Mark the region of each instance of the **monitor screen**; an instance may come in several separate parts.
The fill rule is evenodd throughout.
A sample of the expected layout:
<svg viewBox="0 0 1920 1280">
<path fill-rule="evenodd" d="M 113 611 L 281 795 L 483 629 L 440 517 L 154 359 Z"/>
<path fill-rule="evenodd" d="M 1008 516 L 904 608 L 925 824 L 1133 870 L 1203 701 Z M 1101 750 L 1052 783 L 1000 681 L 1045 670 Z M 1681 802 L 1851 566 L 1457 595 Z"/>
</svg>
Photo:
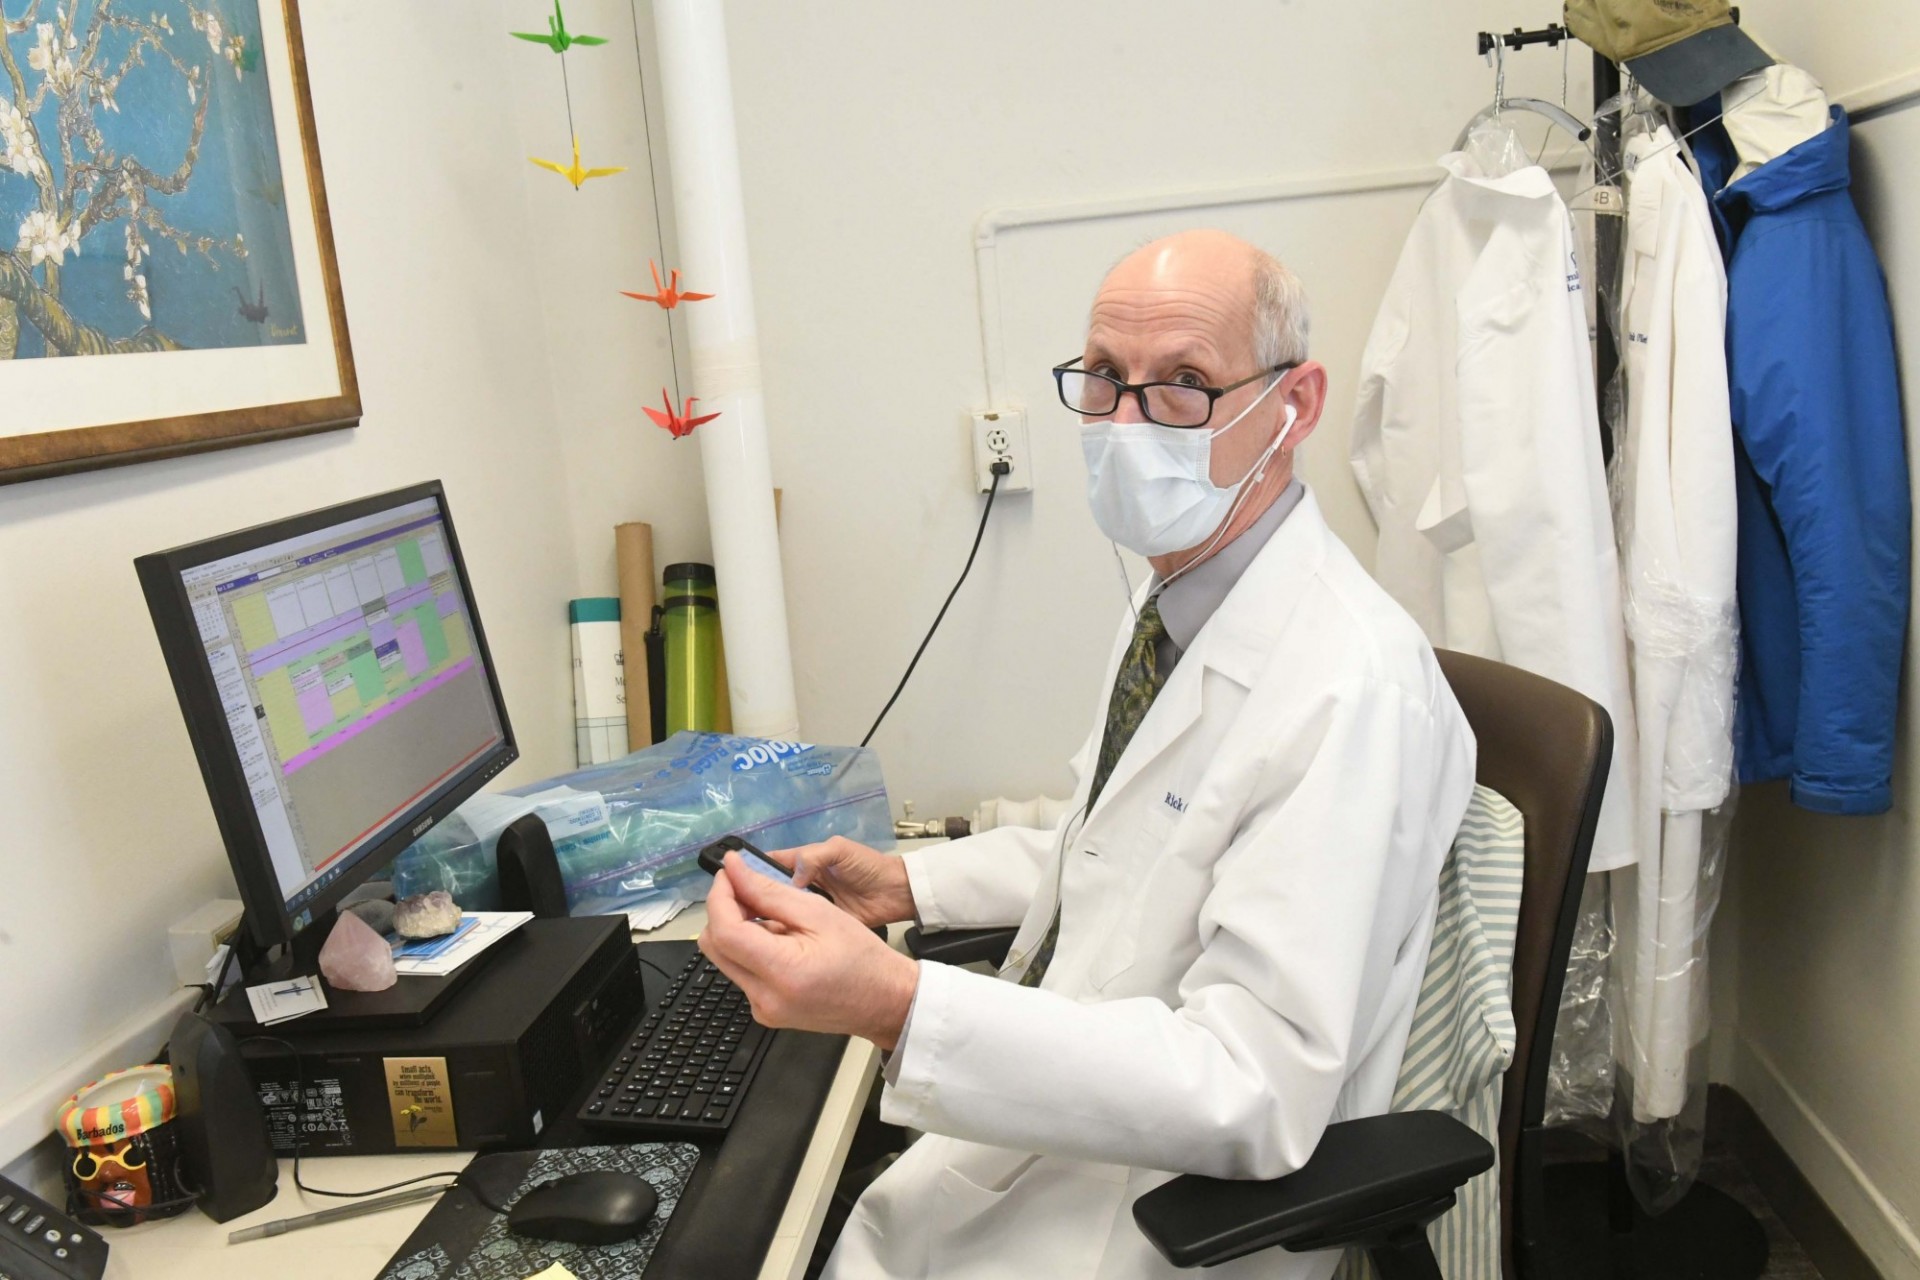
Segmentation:
<svg viewBox="0 0 1920 1280">
<path fill-rule="evenodd" d="M 287 926 L 296 931 L 323 907 L 378 867 L 361 864 L 378 852 L 380 866 L 431 822 L 435 802 L 478 771 L 490 776 L 513 757 L 510 736 L 440 494 L 405 491 L 384 505 L 377 499 L 165 554 L 172 595 L 192 621 L 190 649 L 154 609 L 170 663 L 191 662 L 194 672 L 173 672 L 204 767 L 223 758 L 239 775 L 227 778 L 226 807 L 251 810 L 237 851 L 231 812 L 222 819 L 236 864 L 250 861 L 257 889 L 270 878 Z M 217 810 L 224 804 L 216 768 L 207 775 Z M 213 694 L 190 702 L 182 679 Z"/>
</svg>

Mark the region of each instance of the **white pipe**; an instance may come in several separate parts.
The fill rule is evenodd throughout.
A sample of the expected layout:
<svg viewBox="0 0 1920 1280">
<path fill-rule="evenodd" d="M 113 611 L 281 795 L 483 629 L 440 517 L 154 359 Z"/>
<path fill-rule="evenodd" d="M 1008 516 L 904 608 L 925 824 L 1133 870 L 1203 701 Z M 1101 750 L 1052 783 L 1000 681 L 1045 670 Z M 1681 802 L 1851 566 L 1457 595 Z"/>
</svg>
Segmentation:
<svg viewBox="0 0 1920 1280">
<path fill-rule="evenodd" d="M 1864 123 L 1879 116 L 1910 105 L 1920 98 L 1920 70 L 1906 72 L 1834 97 L 1834 100 L 1845 107 L 1852 123 Z"/>
<path fill-rule="evenodd" d="M 1274 180 L 1223 187 L 1195 189 L 987 210 L 976 220 L 974 237 L 987 409 L 1007 408 L 1007 362 L 1000 305 L 997 240 L 1002 232 L 1013 229 L 1139 215 L 1432 186 L 1442 174 L 1435 165 L 1383 171 Z"/>
<path fill-rule="evenodd" d="M 762 391 L 723 9 L 720 0 L 657 0 L 653 5 L 679 249 L 678 267 L 690 287 L 716 296 L 678 309 L 687 327 L 696 412 L 722 415 L 698 429 L 726 649 L 734 731 L 754 737 L 794 738 L 799 731 Z"/>
</svg>

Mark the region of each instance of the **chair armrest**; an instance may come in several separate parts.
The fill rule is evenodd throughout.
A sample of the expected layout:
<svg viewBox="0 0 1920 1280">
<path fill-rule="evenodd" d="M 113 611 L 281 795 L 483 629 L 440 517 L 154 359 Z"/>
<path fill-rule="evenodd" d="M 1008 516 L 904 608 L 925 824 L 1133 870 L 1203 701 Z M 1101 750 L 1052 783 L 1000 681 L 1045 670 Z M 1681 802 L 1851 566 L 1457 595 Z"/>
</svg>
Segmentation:
<svg viewBox="0 0 1920 1280">
<path fill-rule="evenodd" d="M 997 966 L 1003 963 L 1017 932 L 1016 928 L 926 931 L 916 925 L 907 930 L 904 941 L 909 953 L 916 958 L 955 965 L 984 962 Z"/>
<path fill-rule="evenodd" d="M 1308 1163 L 1294 1173 L 1268 1181 L 1236 1181 L 1186 1174 L 1135 1200 L 1132 1213 L 1143 1234 L 1177 1267 L 1210 1266 L 1275 1245 L 1297 1252 L 1366 1244 L 1398 1228 L 1423 1227 L 1452 1205 L 1456 1188 L 1494 1164 L 1494 1148 L 1471 1129 L 1441 1112 L 1415 1110 L 1329 1125 Z"/>
</svg>

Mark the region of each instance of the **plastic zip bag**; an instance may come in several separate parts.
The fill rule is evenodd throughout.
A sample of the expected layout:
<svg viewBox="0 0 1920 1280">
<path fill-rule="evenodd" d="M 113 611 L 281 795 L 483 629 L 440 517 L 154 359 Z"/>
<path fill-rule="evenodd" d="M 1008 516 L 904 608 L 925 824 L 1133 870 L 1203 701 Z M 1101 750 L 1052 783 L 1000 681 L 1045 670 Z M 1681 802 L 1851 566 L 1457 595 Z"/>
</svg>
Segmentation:
<svg viewBox="0 0 1920 1280">
<path fill-rule="evenodd" d="M 571 915 L 614 914 L 668 901 L 702 902 L 712 879 L 696 865 L 699 848 L 725 834 L 736 833 L 764 848 L 781 849 L 842 835 L 879 850 L 893 845 L 891 810 L 877 756 L 869 749 L 784 742 L 687 731 L 622 758 L 502 793 L 477 794 L 400 855 L 393 868 L 397 897 L 444 888 L 465 908 L 487 911 L 500 903 L 495 847 L 500 831 L 525 813 L 538 814 L 553 837 Z"/>
</svg>

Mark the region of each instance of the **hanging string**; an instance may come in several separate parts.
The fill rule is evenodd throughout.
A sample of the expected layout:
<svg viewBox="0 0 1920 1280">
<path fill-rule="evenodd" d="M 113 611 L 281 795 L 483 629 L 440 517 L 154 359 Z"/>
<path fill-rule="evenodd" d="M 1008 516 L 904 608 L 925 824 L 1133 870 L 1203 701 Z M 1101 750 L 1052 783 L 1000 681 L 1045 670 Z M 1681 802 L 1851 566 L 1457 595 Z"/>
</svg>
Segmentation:
<svg viewBox="0 0 1920 1280">
<path fill-rule="evenodd" d="M 636 4 L 631 0 L 629 6 L 635 41 L 636 67 L 640 82 L 644 129 L 646 135 L 650 193 L 655 217 L 657 260 L 663 265 L 668 261 L 664 249 L 664 226 L 659 199 L 659 181 L 656 169 L 648 103 L 647 85 Z M 665 311 L 668 329 L 669 351 L 673 385 L 673 405 L 683 405 L 677 361 L 677 343 L 674 326 L 674 309 L 668 307 Z"/>
<path fill-rule="evenodd" d="M 563 76 L 563 88 L 565 95 L 567 115 L 569 123 L 569 132 L 570 144 L 577 139 L 577 131 L 575 127 L 573 111 L 571 102 L 570 81 L 568 74 L 566 55 L 564 51 L 560 54 Z"/>
</svg>

